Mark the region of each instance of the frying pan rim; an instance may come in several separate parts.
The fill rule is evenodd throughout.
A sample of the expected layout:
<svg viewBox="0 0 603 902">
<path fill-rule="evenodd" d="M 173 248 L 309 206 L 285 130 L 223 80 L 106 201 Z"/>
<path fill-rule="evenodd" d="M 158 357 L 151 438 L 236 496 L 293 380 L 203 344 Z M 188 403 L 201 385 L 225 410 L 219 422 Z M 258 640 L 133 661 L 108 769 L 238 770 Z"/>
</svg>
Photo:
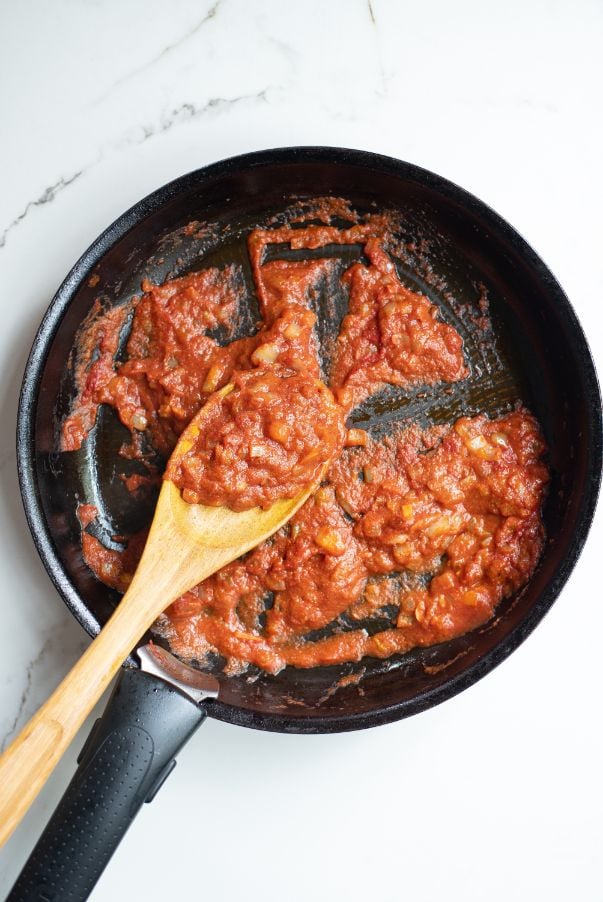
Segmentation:
<svg viewBox="0 0 603 902">
<path fill-rule="evenodd" d="M 101 627 L 71 582 L 58 557 L 43 511 L 35 469 L 34 438 L 39 388 L 48 353 L 67 308 L 88 274 L 117 241 L 176 195 L 208 180 L 253 167 L 306 163 L 346 164 L 367 168 L 415 182 L 436 191 L 465 210 L 477 214 L 498 238 L 506 240 L 527 262 L 532 274 L 543 284 L 564 322 L 579 362 L 580 371 L 589 399 L 589 443 L 591 467 L 577 516 L 577 524 L 567 555 L 560 561 L 552 579 L 524 617 L 504 639 L 460 673 L 410 699 L 362 712 L 340 715 L 270 714 L 213 701 L 207 705 L 208 715 L 225 722 L 258 729 L 290 733 L 330 733 L 378 726 L 407 717 L 443 702 L 477 682 L 510 655 L 536 627 L 558 597 L 582 551 L 596 509 L 603 459 L 603 423 L 600 392 L 595 367 L 585 334 L 569 300 L 549 268 L 517 230 L 480 199 L 449 180 L 419 166 L 381 154 L 341 147 L 308 145 L 268 149 L 234 156 L 179 176 L 135 203 L 102 232 L 80 256 L 54 295 L 38 329 L 25 367 L 17 415 L 17 468 L 22 501 L 34 544 L 47 572 L 64 603 L 92 638 Z"/>
</svg>

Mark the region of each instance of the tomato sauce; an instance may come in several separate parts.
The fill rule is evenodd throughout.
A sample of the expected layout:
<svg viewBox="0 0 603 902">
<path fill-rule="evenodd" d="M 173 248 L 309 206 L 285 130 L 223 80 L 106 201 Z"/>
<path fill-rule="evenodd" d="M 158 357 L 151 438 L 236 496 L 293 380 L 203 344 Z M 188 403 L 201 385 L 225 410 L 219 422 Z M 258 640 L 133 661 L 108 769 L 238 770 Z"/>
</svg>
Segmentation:
<svg viewBox="0 0 603 902">
<path fill-rule="evenodd" d="M 162 453 L 170 454 L 178 436 L 212 392 L 226 384 L 236 365 L 244 369 L 255 343 L 253 338 L 235 342 L 223 347 L 206 333 L 219 327 L 230 329 L 238 310 L 240 287 L 235 266 L 223 269 L 211 268 L 169 281 L 160 287 L 143 282 L 143 295 L 132 302 L 134 313 L 124 364 L 115 364 L 120 334 L 130 312 L 128 306 L 114 309 L 100 316 L 96 307 L 90 329 L 84 328 L 77 347 L 76 380 L 80 388 L 70 415 L 63 424 L 61 450 L 77 450 L 93 425 L 99 405 L 106 404 L 115 408 L 122 422 L 134 434 L 148 431 L 152 444 Z"/>
<path fill-rule="evenodd" d="M 226 660 L 226 673 L 238 673 L 250 664 L 274 674 L 286 666 L 305 668 L 389 655 L 447 640 L 489 621 L 500 601 L 529 580 L 544 546 L 541 510 L 548 480 L 544 444 L 537 421 L 522 405 L 495 420 L 481 415 L 425 430 L 412 424 L 377 442 L 359 428 L 345 429 L 344 422 L 353 407 L 385 385 L 410 386 L 455 382 L 468 376 L 460 334 L 440 318 L 438 306 L 401 283 L 388 252 L 388 218 L 374 215 L 343 230 L 326 225 L 256 229 L 247 241 L 262 321 L 255 335 L 222 345 L 207 332 L 232 329 L 242 295 L 236 268 L 209 269 L 157 286 L 144 284 L 142 297 L 135 302 L 124 364 L 114 363 L 118 331 L 124 328 L 124 315 L 112 312 L 92 321 L 78 351 L 79 393 L 62 433 L 64 451 L 78 447 L 93 424 L 99 403 L 112 405 L 133 436 L 145 432 L 158 450 L 169 454 L 186 425 L 214 391 L 232 381 L 236 388 L 212 411 L 206 427 L 170 476 L 181 487 L 185 500 L 243 508 L 292 495 L 315 477 L 324 459 L 333 460 L 320 488 L 276 535 L 179 598 L 158 621 L 157 628 L 177 655 L 200 662 L 216 651 Z M 365 256 L 342 275 L 350 300 L 333 353 L 327 387 L 321 382 L 312 298 L 332 268 L 331 259 L 264 261 L 267 245 L 283 243 L 296 250 L 336 244 L 361 244 Z M 125 553 L 106 548 L 84 529 L 84 557 L 101 580 L 124 592 L 144 545 L 144 533 L 131 539 Z"/>
<path fill-rule="evenodd" d="M 342 324 L 336 350 L 331 383 L 340 396 L 349 403 L 357 403 L 373 392 L 379 383 L 406 386 L 444 381 L 455 382 L 467 376 L 468 372 L 463 359 L 461 338 L 455 329 L 438 319 L 438 309 L 426 297 L 406 289 L 397 277 L 393 263 L 376 238 L 370 238 L 364 248 L 371 265 L 355 264 L 345 273 L 344 280 L 350 287 L 349 311 Z"/>
<path fill-rule="evenodd" d="M 170 460 L 165 476 L 180 487 L 184 501 L 218 506 L 225 505 L 234 510 L 243 510 L 258 506 L 266 508 L 279 498 L 291 498 L 317 479 L 323 466 L 342 446 L 344 429 L 342 411 L 329 390 L 320 380 L 277 364 L 236 374 L 232 378 L 233 390 L 220 401 L 206 406 L 201 429 L 193 424 L 196 436 L 190 449 Z"/>
</svg>

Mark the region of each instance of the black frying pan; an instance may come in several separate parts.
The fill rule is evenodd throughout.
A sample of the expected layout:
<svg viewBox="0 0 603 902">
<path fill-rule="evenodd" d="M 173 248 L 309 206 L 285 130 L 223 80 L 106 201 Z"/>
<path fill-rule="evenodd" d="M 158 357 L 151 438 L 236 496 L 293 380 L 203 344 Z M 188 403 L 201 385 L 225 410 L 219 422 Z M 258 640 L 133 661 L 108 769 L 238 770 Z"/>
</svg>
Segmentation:
<svg viewBox="0 0 603 902">
<path fill-rule="evenodd" d="M 484 676 L 523 641 L 552 605 L 574 566 L 588 532 L 598 492 L 602 459 L 601 402 L 594 368 L 583 332 L 563 291 L 541 260 L 512 228 L 479 200 L 444 179 L 411 165 L 369 153 L 331 148 L 291 148 L 245 155 L 195 171 L 156 191 L 124 214 L 91 245 L 60 287 L 37 334 L 25 373 L 18 420 L 18 465 L 25 510 L 36 546 L 59 594 L 90 635 L 97 634 L 119 597 L 96 580 L 82 561 L 79 527 L 75 515 L 77 500 L 95 503 L 100 511 L 100 538 L 137 529 L 149 516 L 154 498 L 134 505 L 113 472 L 115 453 L 124 437 L 115 418 L 106 410 L 82 452 L 57 454 L 57 425 L 74 392 L 67 364 L 78 329 L 99 293 L 105 305 L 121 304 L 139 290 L 141 277 L 157 282 L 203 265 L 236 261 L 251 279 L 243 242 L 249 229 L 297 200 L 326 194 L 346 197 L 360 211 L 389 208 L 399 210 L 404 247 L 424 237 L 427 257 L 416 246 L 398 259 L 402 279 L 430 296 L 462 334 L 472 371 L 471 380 L 448 391 L 385 392 L 356 411 L 352 419 L 379 434 L 409 415 L 423 424 L 451 420 L 464 413 L 501 413 L 520 396 L 540 420 L 548 445 L 552 480 L 545 512 L 547 539 L 541 562 L 527 587 L 501 605 L 494 620 L 485 627 L 444 644 L 390 659 L 305 671 L 288 668 L 276 676 L 257 674 L 221 679 L 220 698 L 197 705 L 163 679 L 143 673 L 129 660 L 103 718 L 87 742 L 77 774 L 9 898 L 14 899 L 85 899 L 143 800 L 152 796 L 171 768 L 174 755 L 206 715 L 248 727 L 286 732 L 317 733 L 364 728 L 403 718 L 451 697 Z M 484 347 L 472 326 L 478 298 L 486 289 L 495 330 Z M 215 223 L 215 230 L 201 240 L 182 228 L 192 220 Z M 345 266 L 362 249 L 335 249 Z M 359 681 L 334 690 L 340 677 L 363 675 Z M 327 336 L 334 324 L 324 315 L 318 327 Z M 248 330 L 255 313 L 250 293 Z M 272 252 L 287 256 L 286 247 Z"/>
</svg>

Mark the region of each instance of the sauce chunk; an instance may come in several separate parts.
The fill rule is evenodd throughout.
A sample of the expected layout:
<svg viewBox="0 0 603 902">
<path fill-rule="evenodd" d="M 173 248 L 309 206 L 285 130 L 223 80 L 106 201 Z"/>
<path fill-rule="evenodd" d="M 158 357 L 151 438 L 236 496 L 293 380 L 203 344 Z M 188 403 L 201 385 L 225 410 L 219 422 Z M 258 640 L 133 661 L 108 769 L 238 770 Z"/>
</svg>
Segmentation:
<svg viewBox="0 0 603 902">
<path fill-rule="evenodd" d="M 166 476 L 181 489 L 184 500 L 190 503 L 227 506 L 234 510 L 242 510 L 257 506 L 267 508 L 278 498 L 291 498 L 316 479 L 323 465 L 342 446 L 344 434 L 342 411 L 329 390 L 320 380 L 275 364 L 270 367 L 235 374 L 232 380 L 233 390 L 219 403 L 209 404 L 203 417 L 203 424 L 190 449 L 169 464 Z"/>
</svg>

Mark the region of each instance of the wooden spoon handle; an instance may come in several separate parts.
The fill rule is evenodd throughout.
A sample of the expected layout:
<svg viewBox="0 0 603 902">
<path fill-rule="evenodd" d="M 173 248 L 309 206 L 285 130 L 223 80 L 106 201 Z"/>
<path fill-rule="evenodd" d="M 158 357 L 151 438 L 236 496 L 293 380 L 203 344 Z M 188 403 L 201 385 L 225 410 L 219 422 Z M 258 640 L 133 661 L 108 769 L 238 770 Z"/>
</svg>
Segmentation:
<svg viewBox="0 0 603 902">
<path fill-rule="evenodd" d="M 0 847 L 6 842 L 36 797 L 86 718 L 118 670 L 123 661 L 148 628 L 154 618 L 149 616 L 147 607 L 137 602 L 138 592 L 133 585 L 104 628 L 53 693 L 13 741 L 0 758 Z"/>
<path fill-rule="evenodd" d="M 185 504 L 175 485 L 169 481 L 164 482 L 145 549 L 129 589 L 105 627 L 48 700 L 33 717 L 0 758 L 0 847 L 4 844 L 24 815 L 76 734 L 79 728 L 129 653 L 163 610 L 183 593 L 272 534 L 290 518 L 316 488 L 326 468 L 325 463 L 317 480 L 292 499 L 278 501 L 264 511 L 253 509 L 238 513 L 224 508 Z"/>
<path fill-rule="evenodd" d="M 43 786 L 85 719 L 127 656 L 164 608 L 181 594 L 264 537 L 258 534 L 257 540 L 242 546 L 205 547 L 200 554 L 199 544 L 188 536 L 188 518 L 191 507 L 180 500 L 179 492 L 171 483 L 165 482 L 160 496 L 153 525 L 133 581 L 110 620 L 55 691 L 14 740 L 0 758 L 0 847 L 8 839 Z M 221 516 L 241 516 L 215 508 Z M 281 523 L 277 519 L 266 534 L 270 534 Z M 174 519 L 174 506 L 180 513 L 181 522 Z"/>
</svg>

